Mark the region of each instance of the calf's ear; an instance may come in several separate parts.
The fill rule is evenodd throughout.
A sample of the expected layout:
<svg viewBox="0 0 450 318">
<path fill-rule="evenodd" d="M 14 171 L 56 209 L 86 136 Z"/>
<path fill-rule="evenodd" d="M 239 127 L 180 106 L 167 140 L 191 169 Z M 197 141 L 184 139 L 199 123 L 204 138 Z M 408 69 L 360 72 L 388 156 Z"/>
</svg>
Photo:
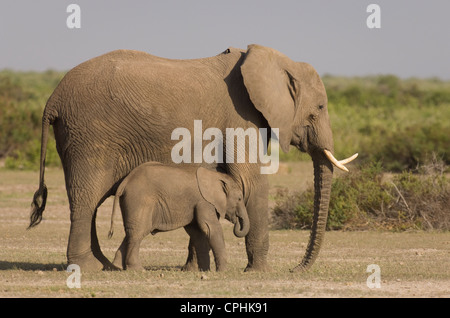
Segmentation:
<svg viewBox="0 0 450 318">
<path fill-rule="evenodd" d="M 220 216 L 220 218 L 224 218 L 226 213 L 227 201 L 228 181 L 226 177 L 221 173 L 214 171 L 201 167 L 199 167 L 196 172 L 198 187 L 201 194 L 204 199 L 208 202 L 213 205 Z"/>
</svg>

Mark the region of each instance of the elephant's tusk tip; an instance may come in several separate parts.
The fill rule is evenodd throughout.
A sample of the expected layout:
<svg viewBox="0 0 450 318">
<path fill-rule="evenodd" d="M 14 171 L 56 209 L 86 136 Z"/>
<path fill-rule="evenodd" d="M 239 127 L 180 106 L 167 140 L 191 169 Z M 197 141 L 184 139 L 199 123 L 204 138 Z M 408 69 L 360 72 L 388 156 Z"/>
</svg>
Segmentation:
<svg viewBox="0 0 450 318">
<path fill-rule="evenodd" d="M 338 168 L 346 172 L 349 172 L 348 168 L 342 165 L 343 166 L 337 166 Z"/>
<path fill-rule="evenodd" d="M 339 161 L 341 164 L 345 164 L 350 162 L 354 160 L 354 159 L 358 157 L 358 153 L 356 153 L 350 157 Z"/>
</svg>

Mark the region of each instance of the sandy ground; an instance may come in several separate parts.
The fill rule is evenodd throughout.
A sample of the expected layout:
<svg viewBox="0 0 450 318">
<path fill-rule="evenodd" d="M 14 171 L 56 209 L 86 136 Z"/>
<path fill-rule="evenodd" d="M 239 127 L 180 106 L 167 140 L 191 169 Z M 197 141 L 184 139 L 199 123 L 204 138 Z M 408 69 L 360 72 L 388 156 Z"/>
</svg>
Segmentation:
<svg viewBox="0 0 450 318">
<path fill-rule="evenodd" d="M 353 297 L 450 297 L 450 233 L 418 232 L 328 232 L 318 259 L 310 271 L 301 274 L 288 272 L 302 258 L 309 235 L 308 231 L 270 231 L 270 246 L 268 261 L 271 269 L 267 272 L 243 272 L 247 262 L 244 240 L 233 237 L 231 224 L 223 223 L 229 259 L 229 269 L 225 272 L 181 272 L 180 268 L 186 260 L 188 236 L 182 229 L 147 237 L 142 244 L 141 257 L 146 270 L 142 272 L 111 272 L 81 273 L 81 288 L 68 288 L 67 281 L 71 273 L 66 272 L 66 251 L 69 228 L 69 212 L 62 173 L 59 169 L 50 170 L 45 174 L 49 192 L 48 203 L 42 224 L 32 230 L 25 230 L 28 224 L 31 199 L 38 183 L 38 172 L 13 172 L 0 170 L 0 276 L 0 297 L 193 297 L 247 297 L 256 298 Z M 111 240 L 107 240 L 112 204 L 111 197 L 100 207 L 97 225 L 99 237 L 103 251 L 108 258 L 112 258 L 123 237 L 120 218 L 117 218 L 115 235 Z M 299 187 L 299 182 L 312 182 L 310 171 L 293 165 L 271 179 L 272 190 L 285 185 Z M 379 280 L 380 288 L 369 288 L 376 280 L 366 268 L 372 264 L 378 265 L 380 270 Z M 304 178 L 300 181 L 297 174 L 302 174 Z"/>
</svg>

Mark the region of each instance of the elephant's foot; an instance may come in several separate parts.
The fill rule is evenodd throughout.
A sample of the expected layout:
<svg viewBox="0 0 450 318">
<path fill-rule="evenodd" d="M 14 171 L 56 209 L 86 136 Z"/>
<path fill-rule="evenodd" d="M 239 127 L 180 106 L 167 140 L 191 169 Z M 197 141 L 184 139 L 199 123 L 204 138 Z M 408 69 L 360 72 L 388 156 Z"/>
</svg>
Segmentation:
<svg viewBox="0 0 450 318">
<path fill-rule="evenodd" d="M 103 270 L 115 270 L 119 269 L 119 268 L 109 261 L 103 254 L 99 249 L 98 251 L 94 251 L 93 254 L 96 259 L 101 262 L 103 266 Z"/>
<path fill-rule="evenodd" d="M 184 266 L 182 266 L 181 271 L 194 271 L 192 272 L 199 271 L 210 271 L 210 265 L 209 254 L 208 257 L 201 258 L 198 261 L 196 257 L 189 257 Z"/>
<path fill-rule="evenodd" d="M 90 252 L 79 256 L 73 257 L 69 256 L 68 259 L 68 264 L 75 264 L 79 266 L 80 266 L 80 270 L 83 272 L 87 272 L 100 271 L 104 269 L 105 269 L 105 265 L 99 260 L 94 256 L 92 252 Z"/>
<path fill-rule="evenodd" d="M 263 253 L 249 253 L 247 250 L 248 262 L 248 263 L 244 271 L 246 272 L 255 271 L 264 272 L 271 271 L 271 267 L 267 264 L 267 259 L 266 255 L 267 255 L 265 249 Z"/>
<path fill-rule="evenodd" d="M 193 272 L 194 271 L 198 271 L 198 267 L 196 263 L 190 262 L 186 262 L 186 264 L 185 265 L 181 267 L 181 271 L 189 271 Z"/>
<path fill-rule="evenodd" d="M 267 272 L 271 271 L 271 267 L 268 265 L 266 261 L 262 262 L 253 262 L 251 265 L 249 262 L 244 271 L 247 272 L 256 271 L 263 272 Z"/>
<path fill-rule="evenodd" d="M 116 256 L 113 261 L 109 269 L 108 267 L 107 270 L 115 271 L 119 271 L 124 269 L 122 257 L 117 257 L 117 253 Z"/>
<path fill-rule="evenodd" d="M 121 267 L 116 266 L 113 264 L 111 265 L 113 266 L 107 269 L 104 270 L 113 271 L 121 271 L 124 269 Z"/>
<path fill-rule="evenodd" d="M 269 240 L 268 231 L 263 233 L 257 233 L 253 236 L 248 235 L 246 238 L 246 248 L 248 260 L 248 263 L 244 271 L 246 272 L 253 271 L 266 272 L 271 270 L 270 266 L 267 263 L 267 257 L 269 246 Z M 255 237 L 259 237 L 259 239 L 255 239 Z"/>
<path fill-rule="evenodd" d="M 119 248 L 116 253 L 113 261 L 112 264 L 115 268 L 120 270 L 125 268 L 125 261 L 123 253 L 121 248 Z"/>
<path fill-rule="evenodd" d="M 127 264 L 125 269 L 128 271 L 143 271 L 145 270 L 143 266 L 140 264 Z"/>
<path fill-rule="evenodd" d="M 112 264 L 115 268 L 120 270 L 123 269 L 123 262 L 121 258 L 119 259 L 115 258 Z"/>
<path fill-rule="evenodd" d="M 227 264 L 221 264 L 217 266 L 216 267 L 216 271 L 218 272 L 222 272 L 227 270 Z"/>
<path fill-rule="evenodd" d="M 269 265 L 261 266 L 250 266 L 248 264 L 244 271 L 245 272 L 257 271 L 262 272 L 267 272 L 271 271 L 271 267 Z"/>
<path fill-rule="evenodd" d="M 195 272 L 199 271 L 203 272 L 210 271 L 210 267 L 208 266 L 201 266 L 194 262 L 188 262 L 183 266 L 181 267 L 181 271 L 186 271 Z"/>
<path fill-rule="evenodd" d="M 180 269 L 183 271 L 210 271 L 210 265 L 209 246 L 208 249 L 206 253 L 197 254 L 197 251 L 193 248 L 189 250 L 189 252 L 185 265 Z"/>
</svg>

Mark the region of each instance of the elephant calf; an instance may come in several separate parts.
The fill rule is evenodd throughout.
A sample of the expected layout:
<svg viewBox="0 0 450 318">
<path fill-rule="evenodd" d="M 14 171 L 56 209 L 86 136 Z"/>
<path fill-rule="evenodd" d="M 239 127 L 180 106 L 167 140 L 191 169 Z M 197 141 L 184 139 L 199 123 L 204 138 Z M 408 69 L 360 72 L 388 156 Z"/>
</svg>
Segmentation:
<svg viewBox="0 0 450 318">
<path fill-rule="evenodd" d="M 113 264 L 119 268 L 128 269 L 142 269 L 139 259 L 139 247 L 143 238 L 150 233 L 153 235 L 161 231 L 170 231 L 184 226 L 194 244 L 203 244 L 205 236 L 213 252 L 217 271 L 224 270 L 226 266 L 225 246 L 222 229 L 219 219 L 224 217 L 234 224 L 234 234 L 238 237 L 244 237 L 249 232 L 249 221 L 241 190 L 232 178 L 226 174 L 202 168 L 194 169 L 190 167 L 176 167 L 154 162 L 148 162 L 137 167 L 124 179 L 118 188 L 115 196 L 109 238 L 113 233 L 113 222 L 114 216 L 120 205 L 126 235 L 115 256 Z M 209 264 L 209 246 L 207 250 Z"/>
</svg>

